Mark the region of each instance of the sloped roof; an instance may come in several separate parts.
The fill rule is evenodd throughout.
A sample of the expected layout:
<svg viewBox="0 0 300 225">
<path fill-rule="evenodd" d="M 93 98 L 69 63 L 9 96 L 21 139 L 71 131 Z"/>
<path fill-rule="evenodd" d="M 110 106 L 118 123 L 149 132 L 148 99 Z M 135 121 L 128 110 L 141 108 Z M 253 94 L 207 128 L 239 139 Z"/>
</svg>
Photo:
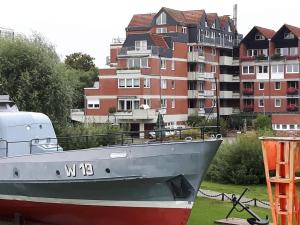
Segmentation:
<svg viewBox="0 0 300 225">
<path fill-rule="evenodd" d="M 216 13 L 208 13 L 206 14 L 207 18 L 207 22 L 209 27 L 211 27 L 213 23 L 218 16 Z"/>
<path fill-rule="evenodd" d="M 157 13 L 150 13 L 146 14 L 137 14 L 133 15 L 133 16 L 128 26 L 129 27 L 143 26 L 147 26 L 150 25 L 153 19 L 156 14 Z"/>
<path fill-rule="evenodd" d="M 182 11 L 163 7 L 162 9 L 170 15 L 176 22 L 186 24 L 198 24 L 201 18 L 205 13 L 205 11 L 203 10 L 192 10 Z"/>
<path fill-rule="evenodd" d="M 265 37 L 268 39 L 272 38 L 276 32 L 274 30 L 270 29 L 257 26 L 254 27 L 259 31 L 257 32 L 259 32 Z"/>
<path fill-rule="evenodd" d="M 300 28 L 299 27 L 291 26 L 293 25 L 284 24 L 284 26 L 286 26 L 295 36 L 300 37 Z"/>
<path fill-rule="evenodd" d="M 163 48 L 168 48 L 168 46 L 163 36 L 158 34 L 150 34 L 150 37 L 155 45 L 156 46 Z"/>
<path fill-rule="evenodd" d="M 229 20 L 230 22 L 230 17 L 226 15 L 222 16 L 219 16 L 220 24 L 221 28 L 225 28 L 224 27 Z"/>
</svg>

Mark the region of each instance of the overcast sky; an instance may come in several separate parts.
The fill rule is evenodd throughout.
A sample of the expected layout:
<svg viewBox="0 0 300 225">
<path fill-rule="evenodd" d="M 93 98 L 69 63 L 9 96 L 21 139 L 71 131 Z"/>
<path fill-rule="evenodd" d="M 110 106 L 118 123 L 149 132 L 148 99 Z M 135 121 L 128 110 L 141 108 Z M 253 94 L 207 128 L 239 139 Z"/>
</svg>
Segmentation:
<svg viewBox="0 0 300 225">
<path fill-rule="evenodd" d="M 238 4 L 238 31 L 244 35 L 255 25 L 277 30 L 285 23 L 300 27 L 300 2 L 296 0 L 275 1 L 267 0 L 211 0 L 207 1 L 187 0 L 0 0 L 0 27 L 6 27 L 11 28 L 20 33 L 30 34 L 33 31 L 40 33 L 50 42 L 55 46 L 58 53 L 62 59 L 67 55 L 74 52 L 81 52 L 89 54 L 95 58 L 96 66 L 103 67 L 105 63 L 105 59 L 109 54 L 109 45 L 112 38 L 119 37 L 125 37 L 125 28 L 128 24 L 133 14 L 154 12 L 158 12 L 162 6 L 180 10 L 203 9 L 207 12 L 215 12 L 221 15 L 232 15 L 234 2 Z"/>
</svg>

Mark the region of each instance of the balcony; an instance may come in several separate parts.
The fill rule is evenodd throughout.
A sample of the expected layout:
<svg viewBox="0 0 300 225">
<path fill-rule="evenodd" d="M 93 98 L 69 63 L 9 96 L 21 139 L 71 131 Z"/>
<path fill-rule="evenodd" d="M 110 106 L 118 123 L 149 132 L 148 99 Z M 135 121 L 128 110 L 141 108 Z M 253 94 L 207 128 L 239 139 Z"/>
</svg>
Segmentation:
<svg viewBox="0 0 300 225">
<path fill-rule="evenodd" d="M 114 113 L 114 114 L 118 120 L 155 120 L 157 117 L 157 113 L 155 109 L 135 109 L 131 111 L 121 111 Z"/>
<path fill-rule="evenodd" d="M 205 91 L 193 90 L 188 90 L 188 98 L 193 98 L 191 99 L 196 98 L 203 98 L 205 97 L 204 92 Z"/>
<path fill-rule="evenodd" d="M 204 92 L 204 96 L 207 97 L 213 97 L 215 95 L 213 90 L 205 90 Z"/>
<path fill-rule="evenodd" d="M 144 57 L 152 55 L 155 56 L 166 55 L 170 55 L 172 54 L 172 50 L 170 49 L 165 49 L 155 46 L 150 46 L 138 48 L 134 46 L 129 46 L 131 47 L 122 47 L 118 55 L 118 57 Z"/>
<path fill-rule="evenodd" d="M 219 63 L 221 65 L 226 65 L 230 66 L 233 65 L 233 57 L 229 56 L 220 56 Z"/>
<path fill-rule="evenodd" d="M 213 73 L 205 72 L 188 72 L 188 80 L 203 80 L 201 81 L 207 80 L 214 79 L 214 75 Z"/>
<path fill-rule="evenodd" d="M 220 115 L 230 115 L 239 113 L 241 111 L 237 108 L 229 107 L 220 107 Z"/>
<path fill-rule="evenodd" d="M 243 92 L 243 95 L 253 95 L 254 93 L 254 89 L 252 88 L 244 88 L 242 92 Z"/>
<path fill-rule="evenodd" d="M 203 44 L 206 45 L 220 47 L 231 48 L 229 49 L 233 48 L 234 40 L 230 41 L 227 39 L 218 37 L 212 38 L 204 35 L 200 35 L 198 42 Z"/>
<path fill-rule="evenodd" d="M 244 105 L 243 110 L 245 112 L 253 112 L 254 110 L 254 105 L 250 104 L 248 105 Z"/>
<path fill-rule="evenodd" d="M 287 95 L 297 95 L 298 93 L 298 89 L 294 87 L 288 87 L 287 90 Z"/>
<path fill-rule="evenodd" d="M 287 111 L 292 112 L 298 111 L 298 106 L 295 104 L 288 104 L 287 107 Z"/>
<path fill-rule="evenodd" d="M 265 80 L 269 79 L 269 73 L 257 73 L 256 75 L 256 79 L 259 80 Z"/>
<path fill-rule="evenodd" d="M 188 115 L 193 115 L 204 116 L 205 115 L 205 111 L 204 108 L 188 108 Z"/>
<path fill-rule="evenodd" d="M 202 62 L 204 63 L 205 61 L 205 57 L 203 51 L 191 51 L 193 52 L 188 52 L 188 62 Z"/>
<path fill-rule="evenodd" d="M 271 73 L 271 79 L 284 79 L 284 73 Z"/>
<path fill-rule="evenodd" d="M 220 91 L 220 98 L 227 99 L 233 99 L 240 98 L 240 94 L 239 92 L 227 91 Z"/>
<path fill-rule="evenodd" d="M 220 74 L 220 82 L 238 82 L 240 81 L 239 76 L 240 75 L 225 74 Z"/>
</svg>

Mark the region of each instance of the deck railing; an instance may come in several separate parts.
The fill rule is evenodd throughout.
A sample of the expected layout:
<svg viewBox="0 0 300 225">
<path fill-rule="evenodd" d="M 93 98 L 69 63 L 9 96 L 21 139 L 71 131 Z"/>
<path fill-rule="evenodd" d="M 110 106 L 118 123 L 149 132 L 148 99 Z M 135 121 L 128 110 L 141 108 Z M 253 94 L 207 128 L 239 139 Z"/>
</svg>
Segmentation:
<svg viewBox="0 0 300 225">
<path fill-rule="evenodd" d="M 182 141 L 203 140 L 210 138 L 222 138 L 217 132 L 219 127 L 217 126 L 202 126 L 204 127 L 185 128 L 169 129 L 165 129 L 145 131 L 134 131 L 110 133 L 103 134 L 74 136 L 51 138 L 33 139 L 29 141 L 8 141 L 1 139 L 0 142 L 0 150 L 5 151 L 5 157 L 9 156 L 9 150 L 11 145 L 19 144 L 25 148 L 29 148 L 29 152 L 25 154 L 32 154 L 34 153 L 33 149 L 40 147 L 46 149 L 50 149 L 54 151 L 71 150 L 94 148 L 104 146 L 118 146 L 142 144 L 146 144 L 170 142 Z"/>
</svg>

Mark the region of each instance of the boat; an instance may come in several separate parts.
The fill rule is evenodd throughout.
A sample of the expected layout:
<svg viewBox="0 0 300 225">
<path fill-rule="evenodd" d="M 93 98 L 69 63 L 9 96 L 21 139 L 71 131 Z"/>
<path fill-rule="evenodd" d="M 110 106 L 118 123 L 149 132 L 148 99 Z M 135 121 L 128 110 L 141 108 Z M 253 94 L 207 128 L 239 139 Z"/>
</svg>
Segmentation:
<svg viewBox="0 0 300 225">
<path fill-rule="evenodd" d="M 27 221 L 43 224 L 64 225 L 181 225 L 187 224 L 200 184 L 222 140 L 215 136 L 208 139 L 195 140 L 191 138 L 175 141 L 165 141 L 160 140 L 137 144 L 129 144 L 123 142 L 119 145 L 94 147 L 87 149 L 64 151 L 56 136 L 50 119 L 42 113 L 10 111 L 11 112 L 0 112 L 0 217 L 9 219 L 19 215 Z"/>
</svg>

